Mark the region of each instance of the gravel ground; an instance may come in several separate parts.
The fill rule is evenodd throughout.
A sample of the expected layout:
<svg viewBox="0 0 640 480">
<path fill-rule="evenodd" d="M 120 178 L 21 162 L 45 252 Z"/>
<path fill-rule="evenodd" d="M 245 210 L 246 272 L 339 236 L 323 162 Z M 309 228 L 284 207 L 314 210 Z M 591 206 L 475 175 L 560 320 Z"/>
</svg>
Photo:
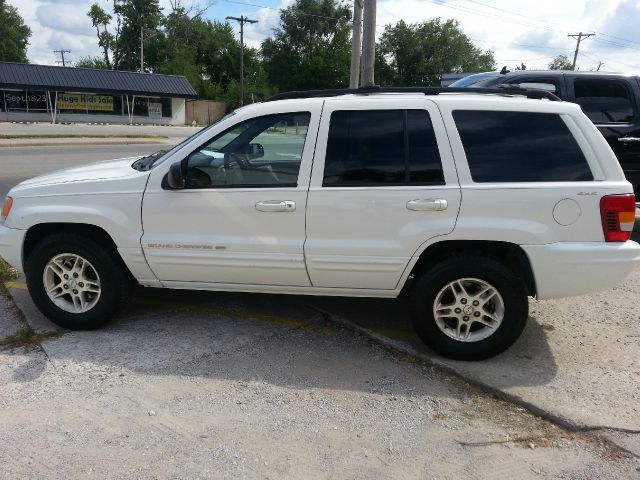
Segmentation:
<svg viewBox="0 0 640 480">
<path fill-rule="evenodd" d="M 625 479 L 639 477 L 640 463 L 592 437 L 571 435 L 512 406 L 480 394 L 458 380 L 446 377 L 424 366 L 389 353 L 350 332 L 336 330 L 311 314 L 296 329 L 264 321 L 209 314 L 133 307 L 109 328 L 94 332 L 75 332 L 29 347 L 0 350 L 0 475 L 9 478 L 378 478 L 498 479 L 502 478 Z"/>
</svg>

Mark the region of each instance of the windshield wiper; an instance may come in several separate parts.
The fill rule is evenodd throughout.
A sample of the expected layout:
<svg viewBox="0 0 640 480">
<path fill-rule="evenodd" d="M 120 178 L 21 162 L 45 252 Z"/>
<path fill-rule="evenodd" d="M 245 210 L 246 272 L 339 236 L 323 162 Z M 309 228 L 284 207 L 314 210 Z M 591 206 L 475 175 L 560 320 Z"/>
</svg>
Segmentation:
<svg viewBox="0 0 640 480">
<path fill-rule="evenodd" d="M 149 155 L 143 157 L 135 161 L 131 166 L 135 169 L 139 171 L 147 171 L 151 169 L 156 161 L 165 154 L 168 150 L 160 150 Z"/>
</svg>

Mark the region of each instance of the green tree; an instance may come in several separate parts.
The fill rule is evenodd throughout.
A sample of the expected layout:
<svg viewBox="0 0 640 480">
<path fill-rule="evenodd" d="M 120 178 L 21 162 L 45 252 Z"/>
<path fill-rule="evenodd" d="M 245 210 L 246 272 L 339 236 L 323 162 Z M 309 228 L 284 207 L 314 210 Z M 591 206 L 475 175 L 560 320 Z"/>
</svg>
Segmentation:
<svg viewBox="0 0 640 480">
<path fill-rule="evenodd" d="M 351 26 L 349 21 L 351 14 L 349 7 L 338 0 L 297 0 L 294 4 L 280 12 L 280 27 L 274 30 L 274 35 L 262 42 L 262 53 L 266 73 L 269 81 L 281 91 L 292 90 L 326 88 L 347 86 L 349 79 Z"/>
<path fill-rule="evenodd" d="M 80 59 L 74 63 L 74 67 L 79 68 L 104 69 L 109 69 L 110 67 L 106 64 L 104 59 L 98 56 L 92 57 L 90 56 L 80 57 Z"/>
<path fill-rule="evenodd" d="M 117 69 L 122 70 L 134 71 L 140 68 L 141 31 L 144 30 L 144 37 L 148 39 L 159 34 L 158 29 L 163 21 L 162 10 L 159 5 L 159 0 L 116 0 L 113 9 L 118 21 L 118 35 L 116 41 L 116 53 L 114 60 Z"/>
<path fill-rule="evenodd" d="M 91 6 L 87 14 L 96 30 L 99 46 L 103 51 L 103 59 L 108 68 L 119 70 L 135 71 L 140 69 L 141 32 L 144 30 L 145 50 L 150 39 L 160 34 L 159 29 L 164 20 L 158 0 L 113 0 L 113 15 L 109 14 L 96 3 Z M 115 29 L 109 30 L 113 21 L 115 21 Z M 149 69 L 145 63 L 145 70 Z"/>
<path fill-rule="evenodd" d="M 376 83 L 395 86 L 419 86 L 440 85 L 440 80 L 443 73 L 485 71 L 494 69 L 495 63 L 493 51 L 485 51 L 475 47 L 461 29 L 457 20 L 450 19 L 445 21 L 436 18 L 422 23 L 408 24 L 401 20 L 395 26 L 387 25 L 381 37 L 378 47 L 376 73 Z"/>
<path fill-rule="evenodd" d="M 28 62 L 26 51 L 31 31 L 29 27 L 24 24 L 24 20 L 19 14 L 17 9 L 11 5 L 7 4 L 5 0 L 0 0 L 0 61 L 17 62 Z"/>
<path fill-rule="evenodd" d="M 572 63 L 566 55 L 558 55 L 550 62 L 548 66 L 550 70 L 573 70 Z"/>
<path fill-rule="evenodd" d="M 111 63 L 110 54 L 116 39 L 114 35 L 108 31 L 108 26 L 112 18 L 113 17 L 109 14 L 96 3 L 91 6 L 87 15 L 92 21 L 92 25 L 96 28 L 96 32 L 98 40 L 99 47 L 103 49 L 103 61 L 107 68 L 111 68 Z"/>
</svg>

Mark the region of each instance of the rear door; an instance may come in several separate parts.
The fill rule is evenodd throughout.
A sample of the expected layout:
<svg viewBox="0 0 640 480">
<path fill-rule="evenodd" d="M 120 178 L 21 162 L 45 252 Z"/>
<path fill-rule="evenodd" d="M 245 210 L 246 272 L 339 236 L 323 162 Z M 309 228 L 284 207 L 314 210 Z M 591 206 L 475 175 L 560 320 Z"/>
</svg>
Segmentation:
<svg viewBox="0 0 640 480">
<path fill-rule="evenodd" d="M 434 237 L 448 234 L 453 230 L 460 205 L 460 190 L 450 148 L 442 120 L 436 105 L 423 97 L 409 98 L 397 96 L 392 99 L 352 98 L 329 99 L 325 102 L 318 138 L 307 205 L 307 238 L 304 249 L 308 272 L 314 287 L 362 288 L 386 290 L 395 289 L 404 270 L 413 255 L 423 243 Z"/>
<path fill-rule="evenodd" d="M 583 111 L 598 128 L 614 151 L 624 171 L 627 178 L 633 185 L 636 195 L 640 195 L 640 112 L 637 107 L 640 94 L 638 83 L 634 79 L 611 75 L 605 75 L 594 77 L 588 77 L 577 75 L 569 75 L 569 81 L 571 100 L 580 105 Z"/>
</svg>

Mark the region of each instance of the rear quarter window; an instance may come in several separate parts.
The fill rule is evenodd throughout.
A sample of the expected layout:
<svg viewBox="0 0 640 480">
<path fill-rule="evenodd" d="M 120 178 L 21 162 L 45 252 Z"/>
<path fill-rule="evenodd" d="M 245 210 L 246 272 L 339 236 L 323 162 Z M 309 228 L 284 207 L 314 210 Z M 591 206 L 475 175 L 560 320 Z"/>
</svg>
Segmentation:
<svg viewBox="0 0 640 480">
<path fill-rule="evenodd" d="M 464 148 L 473 182 L 546 182 L 589 181 L 594 179 L 585 156 L 566 124 L 558 114 L 523 112 L 463 110 L 453 111 L 453 116 Z"/>
</svg>

